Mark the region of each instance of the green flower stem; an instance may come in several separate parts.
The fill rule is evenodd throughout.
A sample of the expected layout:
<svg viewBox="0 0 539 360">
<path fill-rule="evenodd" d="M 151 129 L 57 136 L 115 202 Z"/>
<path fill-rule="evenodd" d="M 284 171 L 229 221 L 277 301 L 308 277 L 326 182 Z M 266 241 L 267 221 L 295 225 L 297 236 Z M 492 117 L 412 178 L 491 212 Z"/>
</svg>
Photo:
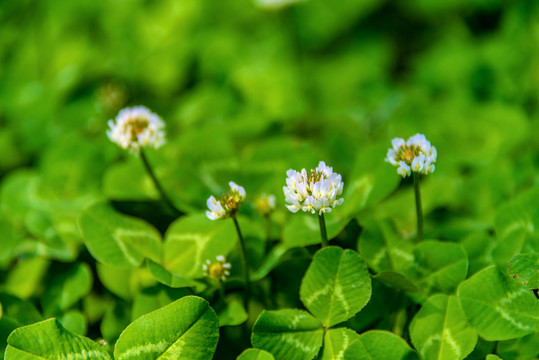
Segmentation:
<svg viewBox="0 0 539 360">
<path fill-rule="evenodd" d="M 232 216 L 238 235 L 240 246 L 243 271 L 245 287 L 244 299 L 244 306 L 246 311 L 248 311 L 248 307 L 250 294 L 250 279 L 247 261 L 247 259 L 244 240 L 237 220 L 236 216 Z"/>
<path fill-rule="evenodd" d="M 163 188 L 157 178 L 142 148 L 140 151 L 140 156 L 145 168 L 145 169 L 151 178 L 161 197 L 171 212 L 176 216 L 180 215 L 182 212 L 177 209 L 173 204 L 166 194 Z"/>
<path fill-rule="evenodd" d="M 224 282 L 220 280 L 219 283 L 219 303 L 224 304 L 225 304 L 225 286 Z"/>
<path fill-rule="evenodd" d="M 423 242 L 423 218 L 421 201 L 420 188 L 420 183 L 419 185 L 420 178 L 420 174 L 413 171 L 413 178 L 415 193 L 416 210 L 417 226 L 417 232 L 418 242 Z"/>
<path fill-rule="evenodd" d="M 322 214 L 319 215 L 319 221 L 321 236 L 322 247 L 324 247 L 328 246 L 329 242 L 328 241 L 326 226 L 323 212 Z"/>
</svg>

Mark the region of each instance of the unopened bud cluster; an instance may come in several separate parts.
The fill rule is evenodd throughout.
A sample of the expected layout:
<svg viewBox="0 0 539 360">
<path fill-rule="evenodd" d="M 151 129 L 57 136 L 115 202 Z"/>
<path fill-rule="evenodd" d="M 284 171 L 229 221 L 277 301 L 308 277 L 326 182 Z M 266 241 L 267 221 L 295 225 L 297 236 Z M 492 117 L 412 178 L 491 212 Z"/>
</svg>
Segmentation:
<svg viewBox="0 0 539 360">
<path fill-rule="evenodd" d="M 436 147 L 430 145 L 430 143 L 423 134 L 416 134 L 408 139 L 407 141 L 401 138 L 396 138 L 392 140 L 392 148 L 389 149 L 386 156 L 385 161 L 388 162 L 397 167 L 397 173 L 403 177 L 410 176 L 412 172 L 424 174 L 426 175 L 434 172 L 437 155 Z"/>
<path fill-rule="evenodd" d="M 307 212 L 322 214 L 322 213 L 331 212 L 333 208 L 341 204 L 344 200 L 343 198 L 337 199 L 338 196 L 342 194 L 344 185 L 341 175 L 333 172 L 332 168 L 327 166 L 324 161 L 320 161 L 317 168 L 308 172 L 303 168 L 300 173 L 291 169 L 287 171 L 286 186 L 282 187 L 285 197 L 285 201 L 290 204 L 286 205 L 289 210 L 295 213 L 300 210 Z"/>
</svg>

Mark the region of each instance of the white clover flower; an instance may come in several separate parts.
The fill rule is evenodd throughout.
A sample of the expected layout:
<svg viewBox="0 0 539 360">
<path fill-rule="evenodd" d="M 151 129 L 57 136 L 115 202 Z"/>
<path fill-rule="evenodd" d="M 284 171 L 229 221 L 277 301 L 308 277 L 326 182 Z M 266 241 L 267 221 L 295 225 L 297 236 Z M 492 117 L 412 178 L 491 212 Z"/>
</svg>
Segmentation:
<svg viewBox="0 0 539 360">
<path fill-rule="evenodd" d="M 222 194 L 218 200 L 212 195 L 207 201 L 207 205 L 209 209 L 206 213 L 207 217 L 211 220 L 216 220 L 234 216 L 245 199 L 246 195 L 244 188 L 238 185 L 233 182 L 229 182 L 229 184 L 231 191 L 227 193 Z"/>
<path fill-rule="evenodd" d="M 141 148 L 151 146 L 157 149 L 165 143 L 165 136 L 164 129 L 165 125 L 162 119 L 144 106 L 136 106 L 122 109 L 118 114 L 115 121 L 109 120 L 108 124 L 110 128 L 107 132 L 109 139 L 117 144 L 122 148 L 128 150 L 133 153 L 137 153 Z"/>
<path fill-rule="evenodd" d="M 389 149 L 386 156 L 385 161 L 388 162 L 397 167 L 397 173 L 403 177 L 410 176 L 412 172 L 424 174 L 426 175 L 435 171 L 435 164 L 437 157 L 437 152 L 435 147 L 430 145 L 430 143 L 423 134 L 416 134 L 408 139 L 408 142 L 401 138 L 396 138 L 392 140 L 392 148 Z"/>
<path fill-rule="evenodd" d="M 275 209 L 276 205 L 276 199 L 274 195 L 261 194 L 255 201 L 254 206 L 260 215 L 264 216 L 268 215 Z"/>
<path fill-rule="evenodd" d="M 288 177 L 286 180 L 287 186 L 283 187 L 286 202 L 291 205 L 286 205 L 289 210 L 295 213 L 300 210 L 305 212 L 309 211 L 314 214 L 317 213 L 320 215 L 326 212 L 331 212 L 332 209 L 344 202 L 343 198 L 337 199 L 337 196 L 342 194 L 344 184 L 340 175 L 336 173 L 322 161 L 320 161 L 318 167 L 308 173 L 305 168 L 298 172 L 291 169 L 286 172 Z"/>
<path fill-rule="evenodd" d="M 204 271 L 204 275 L 209 278 L 220 281 L 225 281 L 230 274 L 231 264 L 226 262 L 226 258 L 222 255 L 216 257 L 217 262 L 213 263 L 208 259 L 202 266 L 202 270 Z"/>
</svg>

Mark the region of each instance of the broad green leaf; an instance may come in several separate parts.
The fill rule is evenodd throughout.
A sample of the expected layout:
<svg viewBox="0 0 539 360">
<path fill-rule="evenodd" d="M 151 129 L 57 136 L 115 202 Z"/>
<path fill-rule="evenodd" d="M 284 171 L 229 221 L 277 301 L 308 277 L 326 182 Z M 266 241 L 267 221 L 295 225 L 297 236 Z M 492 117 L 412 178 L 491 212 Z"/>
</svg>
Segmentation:
<svg viewBox="0 0 539 360">
<path fill-rule="evenodd" d="M 456 296 L 449 296 L 442 294 L 436 294 L 429 298 L 423 305 L 410 324 L 410 334 L 412 342 L 424 360 L 460 360 L 464 358 L 473 351 L 477 341 L 477 333 L 468 323 L 463 311 Z"/>
<path fill-rule="evenodd" d="M 240 354 L 236 360 L 274 360 L 274 356 L 269 353 L 263 350 L 251 348 L 244 351 Z"/>
<path fill-rule="evenodd" d="M 209 220 L 204 213 L 198 213 L 185 216 L 172 223 L 168 229 L 165 236 L 164 251 L 164 267 L 171 272 L 189 278 L 199 278 L 203 276 L 202 265 L 208 259 L 214 260 L 219 255 L 227 256 L 234 247 L 237 241 L 237 236 L 232 219 L 219 220 L 215 221 Z"/>
<path fill-rule="evenodd" d="M 123 299 L 127 300 L 130 299 L 137 294 L 140 289 L 155 285 L 157 282 L 154 277 L 146 267 L 132 268 L 123 268 L 100 263 L 97 263 L 97 273 L 101 282 L 109 291 Z"/>
<path fill-rule="evenodd" d="M 151 312 L 171 303 L 178 299 L 188 295 L 192 295 L 191 289 L 183 288 L 177 289 L 173 288 L 169 288 L 158 283 L 156 286 L 143 289 L 135 295 L 131 312 L 131 321 L 135 320 L 141 316 Z"/>
<path fill-rule="evenodd" d="M 197 292 L 201 292 L 205 289 L 206 285 L 203 283 L 180 276 L 172 273 L 157 263 L 149 259 L 146 259 L 146 266 L 151 273 L 156 279 L 158 281 L 163 284 L 173 288 L 181 288 L 190 287 L 196 289 Z"/>
<path fill-rule="evenodd" d="M 459 286 L 457 294 L 465 314 L 480 336 L 487 340 L 494 341 L 511 339 L 523 336 L 539 330 L 539 303 L 532 292 L 514 280 L 501 273 L 494 265 L 477 273 Z"/>
<path fill-rule="evenodd" d="M 537 230 L 539 227 L 539 211 L 537 211 L 537 204 L 539 204 L 539 188 L 535 188 L 521 194 L 517 199 L 499 208 L 495 220 L 495 227 L 498 245 L 494 252 L 495 259 L 498 265 L 505 267 L 512 257 L 521 253 L 528 253 L 539 252 L 539 233 Z"/>
<path fill-rule="evenodd" d="M 38 311 L 32 303 L 31 303 L 9 294 L 4 294 L 0 293 L 0 302 L 2 306 L 3 316 L 0 320 L 9 319 L 19 326 L 27 325 L 42 320 L 42 317 Z"/>
<path fill-rule="evenodd" d="M 239 325 L 243 323 L 248 320 L 248 315 L 240 300 L 228 297 L 227 296 L 225 307 L 218 310 L 217 312 L 219 319 L 219 326 L 234 326 Z"/>
<path fill-rule="evenodd" d="M 358 248 L 368 265 L 377 272 L 388 271 L 402 272 L 412 266 L 414 259 L 412 254 L 413 244 L 401 235 L 397 230 L 391 220 L 370 221 L 363 223 L 364 229 L 359 239 Z"/>
<path fill-rule="evenodd" d="M 488 354 L 490 355 L 487 355 L 485 360 L 504 360 L 498 356 L 493 354 Z"/>
<path fill-rule="evenodd" d="M 8 338 L 8 346 L 5 353 L 5 360 L 42 360 L 46 359 L 55 360 L 62 359 L 99 360 L 110 360 L 111 358 L 107 352 L 96 343 L 89 339 L 72 333 L 66 330 L 54 318 L 16 329 Z"/>
<path fill-rule="evenodd" d="M 284 228 L 283 233 L 283 243 L 287 248 L 302 247 L 321 243 L 321 238 L 318 215 L 299 213 L 297 214 L 291 215 Z M 340 233 L 349 222 L 349 218 L 341 218 L 337 209 L 328 215 L 326 214 L 325 218 L 327 229 L 327 234 L 330 241 Z"/>
<path fill-rule="evenodd" d="M 85 317 L 80 311 L 72 310 L 65 313 L 57 319 L 60 324 L 67 330 L 73 333 L 80 335 L 86 335 L 87 327 L 88 325 Z"/>
<path fill-rule="evenodd" d="M 53 316 L 61 314 L 90 292 L 92 284 L 92 276 L 91 271 L 88 265 L 84 263 L 76 263 L 60 274 L 53 277 L 41 301 L 43 310 L 45 316 Z"/>
<path fill-rule="evenodd" d="M 353 342 L 348 348 L 345 353 L 344 360 L 419 360 L 419 356 L 414 352 L 402 338 L 392 333 L 384 331 L 374 330 L 373 331 L 369 331 L 361 335 L 358 340 Z"/>
<path fill-rule="evenodd" d="M 386 286 L 398 290 L 402 290 L 407 292 L 416 293 L 421 292 L 421 289 L 412 282 L 405 276 L 402 274 L 391 271 L 383 271 L 373 276 L 373 279 L 377 279 Z"/>
<path fill-rule="evenodd" d="M 159 358 L 169 358 L 195 360 L 208 360 L 212 359 L 219 337 L 218 320 L 214 311 L 204 299 L 193 296 L 187 296 L 148 314 L 142 316 L 129 325 L 122 333 L 115 346 L 114 353 L 116 360 L 153 360 Z"/>
<path fill-rule="evenodd" d="M 299 310 L 278 310 L 276 311 L 263 311 L 258 318 L 253 328 L 251 339 L 253 346 L 268 351 L 274 356 L 276 360 L 311 360 L 319 352 L 323 339 L 323 331 L 322 324 L 316 319 L 306 312 Z"/>
<path fill-rule="evenodd" d="M 338 328 L 334 329 L 330 329 L 325 333 L 324 338 L 324 343 L 323 347 L 321 360 L 325 360 L 344 359 L 345 352 L 350 345 L 355 341 L 359 340 L 359 335 L 355 331 L 345 328 Z"/>
<path fill-rule="evenodd" d="M 24 223 L 26 215 L 33 205 L 33 199 L 39 179 L 38 175 L 34 171 L 23 169 L 9 174 L 2 181 L 0 189 L 0 197 L 2 200 L 0 203 L 0 208 L 5 217 L 18 225 Z"/>
<path fill-rule="evenodd" d="M 358 253 L 349 249 L 344 250 L 340 247 L 330 246 L 320 250 L 315 254 L 312 262 L 303 278 L 300 289 L 300 298 L 307 309 L 328 328 L 334 325 L 349 319 L 357 313 L 366 305 L 370 298 L 372 289 L 370 276 L 366 265 Z"/>
<path fill-rule="evenodd" d="M 514 278 L 529 289 L 539 289 L 539 253 L 531 253 L 529 254 L 521 254 L 516 256 L 512 259 L 509 265 L 508 270 L 509 275 Z"/>
<path fill-rule="evenodd" d="M 120 214 L 103 202 L 92 206 L 84 211 L 79 219 L 79 223 L 84 241 L 90 252 L 97 260 L 105 264 L 120 267 L 135 267 L 140 265 L 146 257 L 158 262 L 161 258 L 161 236 L 153 226 L 140 219 Z"/>
<path fill-rule="evenodd" d="M 466 252 L 459 244 L 453 243 L 446 243 L 435 241 L 426 241 L 417 245 L 414 250 L 415 263 L 410 273 L 417 286 L 426 293 L 443 292 L 452 294 L 460 282 L 466 278 L 468 266 L 468 260 Z"/>
<path fill-rule="evenodd" d="M 50 264 L 49 260 L 39 257 L 32 257 L 34 258 L 23 259 L 19 260 L 16 264 L 10 271 L 6 280 L 3 290 L 22 299 L 26 299 L 34 295 L 38 288 L 41 284 L 46 273 L 46 271 Z"/>
</svg>

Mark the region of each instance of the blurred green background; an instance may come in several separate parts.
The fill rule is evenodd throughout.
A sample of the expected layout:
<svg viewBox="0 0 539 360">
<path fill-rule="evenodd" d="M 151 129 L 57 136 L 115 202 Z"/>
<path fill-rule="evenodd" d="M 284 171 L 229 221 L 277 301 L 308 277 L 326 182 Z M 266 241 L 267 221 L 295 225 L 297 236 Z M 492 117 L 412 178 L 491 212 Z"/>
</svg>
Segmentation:
<svg viewBox="0 0 539 360">
<path fill-rule="evenodd" d="M 158 194 L 138 159 L 122 151 L 105 136 L 108 121 L 127 105 L 146 105 L 166 121 L 168 144 L 148 154 L 159 178 L 177 206 L 186 212 L 205 210 L 207 196 L 221 192 L 231 180 L 245 187 L 250 202 L 261 192 L 276 193 L 280 209 L 274 219 L 282 225 L 288 216 L 282 195 L 286 169 L 314 168 L 322 159 L 344 177 L 346 202 L 330 216 L 349 219 L 392 218 L 404 234 L 414 233 L 415 221 L 410 180 L 401 181 L 394 168 L 383 161 L 391 139 L 423 132 L 438 150 L 437 170 L 422 182 L 426 237 L 457 240 L 472 232 L 491 231 L 497 208 L 529 188 L 538 187 L 539 140 L 539 2 L 532 0 L 513 1 L 491 0 L 340 0 L 311 0 L 271 10 L 247 0 L 116 1 L 19 1 L 0 2 L 0 263 L 0 289 L 25 299 L 38 297 L 44 292 L 42 280 L 51 261 L 73 262 L 84 249 L 76 220 L 84 207 L 108 198 L 122 211 L 147 218 L 163 232 L 170 221 L 154 210 Z"/>
</svg>

